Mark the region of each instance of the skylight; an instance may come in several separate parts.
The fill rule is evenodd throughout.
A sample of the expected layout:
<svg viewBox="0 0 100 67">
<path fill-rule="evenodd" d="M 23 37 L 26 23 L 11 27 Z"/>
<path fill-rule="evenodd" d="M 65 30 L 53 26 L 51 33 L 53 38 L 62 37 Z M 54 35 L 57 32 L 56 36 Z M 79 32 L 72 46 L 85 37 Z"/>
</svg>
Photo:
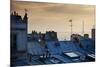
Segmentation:
<svg viewBox="0 0 100 67">
<path fill-rule="evenodd" d="M 64 54 L 70 57 L 78 57 L 79 55 L 73 52 L 68 52 L 70 53 L 66 53 Z"/>
</svg>

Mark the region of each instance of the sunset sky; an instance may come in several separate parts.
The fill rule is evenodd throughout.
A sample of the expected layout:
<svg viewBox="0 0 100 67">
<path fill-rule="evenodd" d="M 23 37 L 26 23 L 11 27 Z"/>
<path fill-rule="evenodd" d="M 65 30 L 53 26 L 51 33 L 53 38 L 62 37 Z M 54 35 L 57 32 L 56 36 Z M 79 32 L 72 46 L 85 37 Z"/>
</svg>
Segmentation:
<svg viewBox="0 0 100 67">
<path fill-rule="evenodd" d="M 27 11 L 28 15 L 28 33 L 31 33 L 32 30 L 36 30 L 38 32 L 43 32 L 51 30 L 56 31 L 58 33 L 58 37 L 60 40 L 65 39 L 69 39 L 71 30 L 71 26 L 70 28 L 71 22 L 70 24 L 69 20 L 72 19 L 72 23 L 73 27 L 72 26 L 73 32 L 74 33 L 78 33 L 82 35 L 83 27 L 82 22 L 84 22 L 84 33 L 88 33 L 91 38 L 91 30 L 95 24 L 95 6 L 93 5 L 85 5 L 69 4 L 54 3 L 34 2 L 28 2 L 22 1 L 24 2 L 20 1 L 13 1 L 11 7 L 11 12 L 14 11 L 14 10 L 18 12 L 18 14 L 22 16 L 23 17 L 25 12 L 24 9 L 25 9 L 29 10 Z"/>
</svg>

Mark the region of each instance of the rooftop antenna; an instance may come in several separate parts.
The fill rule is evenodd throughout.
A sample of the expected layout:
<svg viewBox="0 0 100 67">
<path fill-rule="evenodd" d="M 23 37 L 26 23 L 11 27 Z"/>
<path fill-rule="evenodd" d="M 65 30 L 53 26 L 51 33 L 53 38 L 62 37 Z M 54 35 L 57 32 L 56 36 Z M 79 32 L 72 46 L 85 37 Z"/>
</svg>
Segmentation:
<svg viewBox="0 0 100 67">
<path fill-rule="evenodd" d="M 95 25 L 93 25 L 93 29 L 95 29 Z"/>
<path fill-rule="evenodd" d="M 23 9 L 25 10 L 25 13 L 27 13 L 27 9 Z"/>
<path fill-rule="evenodd" d="M 84 19 L 82 22 L 82 33 L 84 36 Z"/>
<path fill-rule="evenodd" d="M 72 34 L 72 30 L 73 32 L 72 28 L 73 24 L 72 26 L 72 20 L 71 18 L 69 21 L 71 23 L 70 28 L 71 26 L 71 36 Z"/>
<path fill-rule="evenodd" d="M 49 26 L 48 24 L 47 31 L 50 31 Z"/>
</svg>

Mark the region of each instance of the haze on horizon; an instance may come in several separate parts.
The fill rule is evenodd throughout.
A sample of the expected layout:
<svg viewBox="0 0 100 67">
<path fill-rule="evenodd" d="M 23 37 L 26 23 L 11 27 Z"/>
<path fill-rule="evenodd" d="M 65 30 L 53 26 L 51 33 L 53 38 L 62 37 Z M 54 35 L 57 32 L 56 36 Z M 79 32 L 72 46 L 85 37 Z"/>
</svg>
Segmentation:
<svg viewBox="0 0 100 67">
<path fill-rule="evenodd" d="M 28 33 L 30 33 L 33 31 L 31 30 L 36 30 L 38 32 L 43 32 L 52 30 L 57 32 L 58 33 L 57 35 L 60 40 L 65 39 L 69 39 L 71 30 L 71 26 L 70 28 L 71 22 L 70 24 L 69 20 L 72 19 L 73 29 L 73 33 L 77 33 L 83 35 L 82 30 L 83 32 L 83 24 L 82 24 L 84 21 L 84 33 L 90 34 L 88 35 L 91 36 L 91 30 L 95 24 L 95 5 L 86 5 L 72 4 L 68 4 L 54 3 L 38 2 L 34 2 L 18 1 L 13 1 L 11 5 L 11 12 L 13 11 L 17 11 L 19 15 L 24 16 L 25 11 L 23 10 L 25 9 L 29 10 L 27 11 L 28 15 Z"/>
</svg>

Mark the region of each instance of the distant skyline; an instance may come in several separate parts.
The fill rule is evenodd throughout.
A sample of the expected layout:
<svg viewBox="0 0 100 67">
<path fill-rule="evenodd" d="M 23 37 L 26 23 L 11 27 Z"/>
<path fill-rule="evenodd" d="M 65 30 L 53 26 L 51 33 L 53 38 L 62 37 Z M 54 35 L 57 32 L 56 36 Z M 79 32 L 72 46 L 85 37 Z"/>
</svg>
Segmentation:
<svg viewBox="0 0 100 67">
<path fill-rule="evenodd" d="M 65 39 L 69 39 L 71 30 L 71 26 L 70 28 L 71 22 L 70 24 L 69 20 L 72 19 L 72 25 L 73 25 L 72 29 L 73 33 L 77 33 L 82 34 L 83 30 L 83 21 L 84 23 L 84 33 L 90 34 L 88 35 L 91 36 L 91 30 L 95 24 L 95 5 L 86 5 L 68 4 L 52 3 L 37 2 L 33 2 L 17 1 L 13 1 L 12 5 L 11 6 L 11 12 L 15 10 L 16 11 L 21 15 L 24 16 L 25 11 L 23 10 L 25 9 L 29 10 L 27 11 L 28 15 L 28 33 L 30 33 L 33 31 L 31 30 L 36 30 L 38 32 L 43 32 L 51 30 L 56 31 L 58 34 L 58 38 L 61 40 L 67 38 Z"/>
</svg>

